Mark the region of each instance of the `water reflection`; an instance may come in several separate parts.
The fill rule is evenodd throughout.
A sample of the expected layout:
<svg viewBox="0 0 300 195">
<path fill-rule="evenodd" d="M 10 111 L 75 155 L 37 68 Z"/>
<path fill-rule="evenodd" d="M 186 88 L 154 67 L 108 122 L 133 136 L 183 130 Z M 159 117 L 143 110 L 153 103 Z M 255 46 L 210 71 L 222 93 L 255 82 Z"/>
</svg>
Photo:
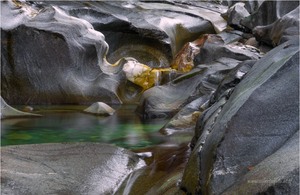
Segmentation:
<svg viewBox="0 0 300 195">
<path fill-rule="evenodd" d="M 65 142 L 92 142 L 111 143 L 126 148 L 142 148 L 147 146 L 159 144 L 164 141 L 164 137 L 157 132 L 167 121 L 165 120 L 159 120 L 143 121 L 134 113 L 135 105 L 125 105 L 118 108 L 116 112 L 113 116 L 104 117 L 87 114 L 81 112 L 85 107 L 76 106 L 70 107 L 65 107 L 59 106 L 53 107 L 43 107 L 35 108 L 37 111 L 45 116 L 38 118 L 10 119 L 2 120 L 1 129 L 1 146 L 21 144 L 44 143 Z"/>
</svg>

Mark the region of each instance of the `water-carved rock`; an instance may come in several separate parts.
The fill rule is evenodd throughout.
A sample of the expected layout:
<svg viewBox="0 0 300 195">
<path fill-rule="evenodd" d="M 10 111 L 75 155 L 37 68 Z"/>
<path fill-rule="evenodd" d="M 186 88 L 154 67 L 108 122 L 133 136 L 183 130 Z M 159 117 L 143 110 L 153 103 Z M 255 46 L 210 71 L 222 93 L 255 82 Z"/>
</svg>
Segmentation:
<svg viewBox="0 0 300 195">
<path fill-rule="evenodd" d="M 112 194 L 122 182 L 131 172 L 146 165 L 137 155 L 127 150 L 107 144 L 87 143 L 72 143 L 70 144 L 49 144 L 27 145 L 1 147 L 1 192 L 4 194 Z"/>
<path fill-rule="evenodd" d="M 0 112 L 1 117 L 0 118 L 2 119 L 14 117 L 36 117 L 41 116 L 43 115 L 35 114 L 27 112 L 20 111 L 8 105 L 0 95 L 1 103 L 0 101 L 1 109 L 1 114 Z"/>
<path fill-rule="evenodd" d="M 299 46 L 298 39 L 284 43 L 271 51 L 256 63 L 246 76 L 235 88 L 229 98 L 221 99 L 211 106 L 203 115 L 196 128 L 195 136 L 192 145 L 194 149 L 192 153 L 183 178 L 182 188 L 191 193 L 208 193 L 219 194 L 223 192 L 246 174 L 251 174 L 251 167 L 255 167 L 267 157 L 283 146 L 285 142 L 295 134 L 299 129 L 299 103 L 298 99 L 299 87 Z M 283 165 L 280 170 L 290 172 Z"/>
</svg>

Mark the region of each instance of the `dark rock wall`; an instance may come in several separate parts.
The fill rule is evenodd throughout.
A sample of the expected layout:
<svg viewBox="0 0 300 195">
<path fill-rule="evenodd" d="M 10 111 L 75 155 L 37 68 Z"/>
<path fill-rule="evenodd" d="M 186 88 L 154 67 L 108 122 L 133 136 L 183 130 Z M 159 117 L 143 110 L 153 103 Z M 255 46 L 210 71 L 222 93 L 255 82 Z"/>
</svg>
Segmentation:
<svg viewBox="0 0 300 195">
<path fill-rule="evenodd" d="M 237 85 L 232 94 L 225 104 L 219 104 L 225 100 L 221 99 L 207 111 L 196 131 L 195 146 L 189 163 L 198 167 L 187 166 L 183 182 L 183 189 L 193 193 L 214 194 L 219 194 L 229 187 L 254 166 L 281 147 L 295 132 L 299 130 L 299 104 L 298 100 L 299 86 L 299 47 L 297 39 L 296 40 L 287 42 L 276 48 L 257 62 L 241 83 Z M 197 174 L 198 180 L 194 186 L 189 184 L 189 178 L 196 178 L 192 175 Z M 192 172 L 188 169 L 198 169 L 198 174 Z M 212 108 L 212 114 L 208 114 Z"/>
</svg>

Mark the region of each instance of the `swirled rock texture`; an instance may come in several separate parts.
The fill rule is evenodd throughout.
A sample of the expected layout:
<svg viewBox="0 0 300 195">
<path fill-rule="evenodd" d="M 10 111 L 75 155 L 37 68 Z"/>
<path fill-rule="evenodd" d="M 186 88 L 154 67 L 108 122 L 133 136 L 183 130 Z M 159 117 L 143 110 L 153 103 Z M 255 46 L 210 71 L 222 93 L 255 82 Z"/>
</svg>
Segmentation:
<svg viewBox="0 0 300 195">
<path fill-rule="evenodd" d="M 29 145 L 1 147 L 1 190 L 2 194 L 112 194 L 125 178 L 134 170 L 146 165 L 136 154 L 121 148 L 105 144 L 79 143 L 73 144 L 47 144 Z"/>
<path fill-rule="evenodd" d="M 261 59 L 257 61 L 253 67 L 239 84 L 234 89 L 231 95 L 224 96 L 220 96 L 218 101 L 205 111 L 198 122 L 196 128 L 195 136 L 192 143 L 193 150 L 183 177 L 182 189 L 190 193 L 215 194 L 221 194 L 245 176 L 255 174 L 267 179 L 273 175 L 277 175 L 283 173 L 280 178 L 273 178 L 275 182 L 264 182 L 263 187 L 253 191 L 264 191 L 275 189 L 277 184 L 280 185 L 280 180 L 293 180 L 299 169 L 295 164 L 299 164 L 299 158 L 288 157 L 291 162 L 283 161 L 291 166 L 279 166 L 279 158 L 275 152 L 282 147 L 283 150 L 292 155 L 296 147 L 299 143 L 299 139 L 294 137 L 291 143 L 286 142 L 299 131 L 299 103 L 298 99 L 299 89 L 299 43 L 296 36 L 294 40 L 286 42 L 272 50 Z M 276 170 L 265 170 L 266 174 L 262 171 L 261 166 L 268 167 L 272 165 L 277 166 Z M 292 181 L 287 183 L 288 187 L 294 191 L 297 187 Z M 235 192 L 231 190 L 238 189 L 234 187 L 228 192 Z M 285 143 L 293 145 L 285 147 Z M 273 154 L 274 156 L 267 159 L 266 158 Z M 258 168 L 262 172 L 257 172 Z M 247 187 L 245 181 L 243 185 Z M 284 153 L 277 151 L 282 155 Z"/>
<path fill-rule="evenodd" d="M 10 104 L 71 104 L 95 102 L 100 99 L 106 102 L 113 103 L 120 103 L 120 99 L 116 93 L 120 76 L 110 76 L 105 68 L 107 65 L 103 57 L 107 51 L 108 46 L 104 40 L 104 36 L 99 32 L 94 30 L 91 24 L 83 20 L 68 15 L 58 7 L 54 6 L 47 6 L 35 7 L 27 4 L 17 5 L 13 2 L 1 2 L 2 6 L 1 9 L 6 11 L 2 15 L 2 24 L 1 28 L 2 44 L 1 72 L 2 80 L 1 85 L 3 98 Z"/>
<path fill-rule="evenodd" d="M 97 1 L 93 2 L 49 1 L 34 2 L 28 1 L 1 1 L 1 78 L 2 97 L 10 104 L 89 104 L 99 101 L 111 104 L 117 104 L 137 99 L 141 93 L 140 87 L 128 82 L 122 70 L 122 58 L 131 57 L 150 67 L 168 67 L 170 62 L 173 57 L 187 41 L 191 41 L 204 33 L 211 33 L 223 31 L 226 27 L 226 22 L 220 15 L 221 10 L 225 8 L 220 5 L 210 10 L 194 5 L 186 5 L 182 3 L 160 2 L 123 2 L 119 1 L 109 2 Z M 108 51 L 108 43 L 111 49 Z M 107 62 L 106 58 L 112 63 Z"/>
</svg>

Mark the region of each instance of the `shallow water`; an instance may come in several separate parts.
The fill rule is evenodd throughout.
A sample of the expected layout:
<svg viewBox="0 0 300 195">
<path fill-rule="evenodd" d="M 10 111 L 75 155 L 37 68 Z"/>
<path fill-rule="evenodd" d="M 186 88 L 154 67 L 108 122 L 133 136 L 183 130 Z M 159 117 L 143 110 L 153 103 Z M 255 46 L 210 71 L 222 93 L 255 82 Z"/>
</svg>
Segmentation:
<svg viewBox="0 0 300 195">
<path fill-rule="evenodd" d="M 6 119 L 1 121 L 1 146 L 9 145 L 43 143 L 82 142 L 94 142 L 109 143 L 129 149 L 136 149 L 159 144 L 164 142 L 165 137 L 161 135 L 158 131 L 168 120 L 160 120 L 142 121 L 135 112 L 136 105 L 124 105 L 116 108 L 116 113 L 112 116 L 104 117 L 84 113 L 81 111 L 87 107 L 83 106 L 43 106 L 35 107 L 35 113 L 43 114 L 43 117 Z"/>
</svg>

